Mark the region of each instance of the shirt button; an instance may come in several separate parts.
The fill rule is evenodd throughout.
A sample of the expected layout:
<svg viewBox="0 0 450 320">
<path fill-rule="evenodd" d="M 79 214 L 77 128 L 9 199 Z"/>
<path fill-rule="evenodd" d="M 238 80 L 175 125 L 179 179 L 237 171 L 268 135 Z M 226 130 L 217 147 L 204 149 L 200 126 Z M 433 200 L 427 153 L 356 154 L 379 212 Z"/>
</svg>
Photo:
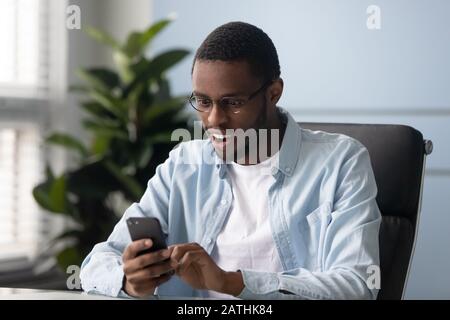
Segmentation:
<svg viewBox="0 0 450 320">
<path fill-rule="evenodd" d="M 276 167 L 272 167 L 271 170 L 271 174 L 274 175 L 277 173 L 278 169 Z"/>
<path fill-rule="evenodd" d="M 211 238 L 208 238 L 206 241 L 207 244 L 210 244 L 212 242 Z"/>
<path fill-rule="evenodd" d="M 223 201 L 222 199 L 220 203 L 222 204 L 220 205 L 226 205 L 227 204 L 227 200 L 223 199 Z"/>
<path fill-rule="evenodd" d="M 286 172 L 289 172 L 287 173 L 291 172 L 291 168 L 290 167 L 287 167 L 285 168 Z"/>
</svg>

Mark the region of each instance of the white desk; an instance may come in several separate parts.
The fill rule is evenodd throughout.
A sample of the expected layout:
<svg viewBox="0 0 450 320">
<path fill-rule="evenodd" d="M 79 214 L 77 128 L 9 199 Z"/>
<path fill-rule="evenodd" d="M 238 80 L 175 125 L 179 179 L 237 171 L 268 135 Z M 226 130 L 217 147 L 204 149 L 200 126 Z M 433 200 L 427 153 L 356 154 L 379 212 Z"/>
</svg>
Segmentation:
<svg viewBox="0 0 450 320">
<path fill-rule="evenodd" d="M 0 300 L 129 300 L 127 299 L 115 298 L 106 296 L 98 295 L 88 294 L 84 292 L 64 290 L 47 290 L 27 289 L 5 288 L 0 288 Z"/>
<path fill-rule="evenodd" d="M 129 300 L 217 300 L 210 298 L 184 297 L 168 296 L 154 296 L 143 299 L 137 299 L 117 298 L 100 295 L 88 294 L 84 292 L 65 290 L 47 290 L 29 289 L 7 288 L 0 287 L 0 300 L 120 300 L 124 301 Z"/>
</svg>

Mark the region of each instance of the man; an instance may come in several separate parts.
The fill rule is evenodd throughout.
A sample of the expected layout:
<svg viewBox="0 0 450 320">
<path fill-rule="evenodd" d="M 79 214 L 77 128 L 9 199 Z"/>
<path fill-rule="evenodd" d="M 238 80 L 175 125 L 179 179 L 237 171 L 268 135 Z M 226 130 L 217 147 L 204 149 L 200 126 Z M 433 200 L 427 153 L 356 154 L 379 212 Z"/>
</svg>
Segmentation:
<svg viewBox="0 0 450 320">
<path fill-rule="evenodd" d="M 379 264 L 378 234 L 381 217 L 375 200 L 377 190 L 367 150 L 357 141 L 346 136 L 302 129 L 286 111 L 276 106 L 283 90 L 277 53 L 271 39 L 260 28 L 241 22 L 234 22 L 218 27 L 202 43 L 195 56 L 192 71 L 193 91 L 190 100 L 210 138 L 181 143 L 158 168 L 141 200 L 129 207 L 107 241 L 96 245 L 82 265 L 81 278 L 84 290 L 108 295 L 143 297 L 156 293 L 163 295 L 256 299 L 375 299 L 378 291 L 367 283 L 368 267 Z M 131 242 L 125 222 L 131 216 L 157 217 L 167 238 L 169 249 L 137 256 L 138 252 L 152 246 L 151 239 Z M 258 135 L 256 145 L 232 133 L 250 130 L 268 133 L 266 137 Z M 214 161 L 204 161 L 209 156 Z"/>
</svg>

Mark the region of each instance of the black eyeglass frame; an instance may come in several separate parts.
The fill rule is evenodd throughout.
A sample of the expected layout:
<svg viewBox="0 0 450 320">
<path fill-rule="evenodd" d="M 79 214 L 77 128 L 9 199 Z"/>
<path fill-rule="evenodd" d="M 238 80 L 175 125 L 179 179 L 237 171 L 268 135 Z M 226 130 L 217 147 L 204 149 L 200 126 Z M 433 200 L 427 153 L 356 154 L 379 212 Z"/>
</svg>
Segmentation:
<svg viewBox="0 0 450 320">
<path fill-rule="evenodd" d="M 246 99 L 237 99 L 241 101 L 240 102 L 239 106 L 233 106 L 234 110 L 235 109 L 232 113 L 236 114 L 240 112 L 240 109 L 244 106 L 261 92 L 271 85 L 274 81 L 275 80 L 270 80 L 266 82 L 261 86 L 261 87 L 254 92 L 249 95 Z M 195 101 L 196 97 L 194 96 L 194 92 L 192 92 L 189 98 L 189 104 L 197 111 L 206 113 L 210 112 L 211 108 L 214 104 L 214 102 L 217 102 L 219 106 L 223 108 L 225 110 L 229 109 L 228 107 L 224 108 L 223 107 L 223 106 L 227 106 L 229 105 L 223 102 L 223 101 L 229 99 L 227 100 L 233 99 L 235 98 L 229 97 L 222 97 L 221 99 L 217 100 L 213 100 L 208 97 L 205 98 L 212 100 L 211 101 L 211 105 L 208 110 L 202 110 L 198 109 L 195 105 Z"/>
</svg>

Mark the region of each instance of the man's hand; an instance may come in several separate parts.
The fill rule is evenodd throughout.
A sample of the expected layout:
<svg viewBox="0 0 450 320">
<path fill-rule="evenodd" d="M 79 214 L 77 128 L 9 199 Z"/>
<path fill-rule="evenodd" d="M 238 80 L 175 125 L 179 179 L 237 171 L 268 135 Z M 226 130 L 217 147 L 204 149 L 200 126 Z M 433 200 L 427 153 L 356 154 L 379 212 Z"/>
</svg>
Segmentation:
<svg viewBox="0 0 450 320">
<path fill-rule="evenodd" d="M 202 289 L 211 290 L 236 296 L 240 294 L 244 287 L 242 276 L 240 272 L 227 272 L 218 267 L 206 251 L 197 243 L 175 245 L 168 248 L 172 251 L 171 260 L 179 264 L 175 270 L 177 275 L 185 282 L 196 289 Z"/>
<path fill-rule="evenodd" d="M 154 293 L 156 287 L 169 280 L 172 274 L 165 274 L 172 271 L 174 271 L 174 267 L 170 259 L 172 249 L 159 250 L 159 251 L 138 256 L 139 252 L 145 249 L 149 249 L 153 244 L 152 240 L 148 239 L 141 240 L 135 241 L 128 245 L 123 254 L 124 284 L 123 288 L 127 294 L 136 297 L 143 297 L 151 295 Z"/>
</svg>

